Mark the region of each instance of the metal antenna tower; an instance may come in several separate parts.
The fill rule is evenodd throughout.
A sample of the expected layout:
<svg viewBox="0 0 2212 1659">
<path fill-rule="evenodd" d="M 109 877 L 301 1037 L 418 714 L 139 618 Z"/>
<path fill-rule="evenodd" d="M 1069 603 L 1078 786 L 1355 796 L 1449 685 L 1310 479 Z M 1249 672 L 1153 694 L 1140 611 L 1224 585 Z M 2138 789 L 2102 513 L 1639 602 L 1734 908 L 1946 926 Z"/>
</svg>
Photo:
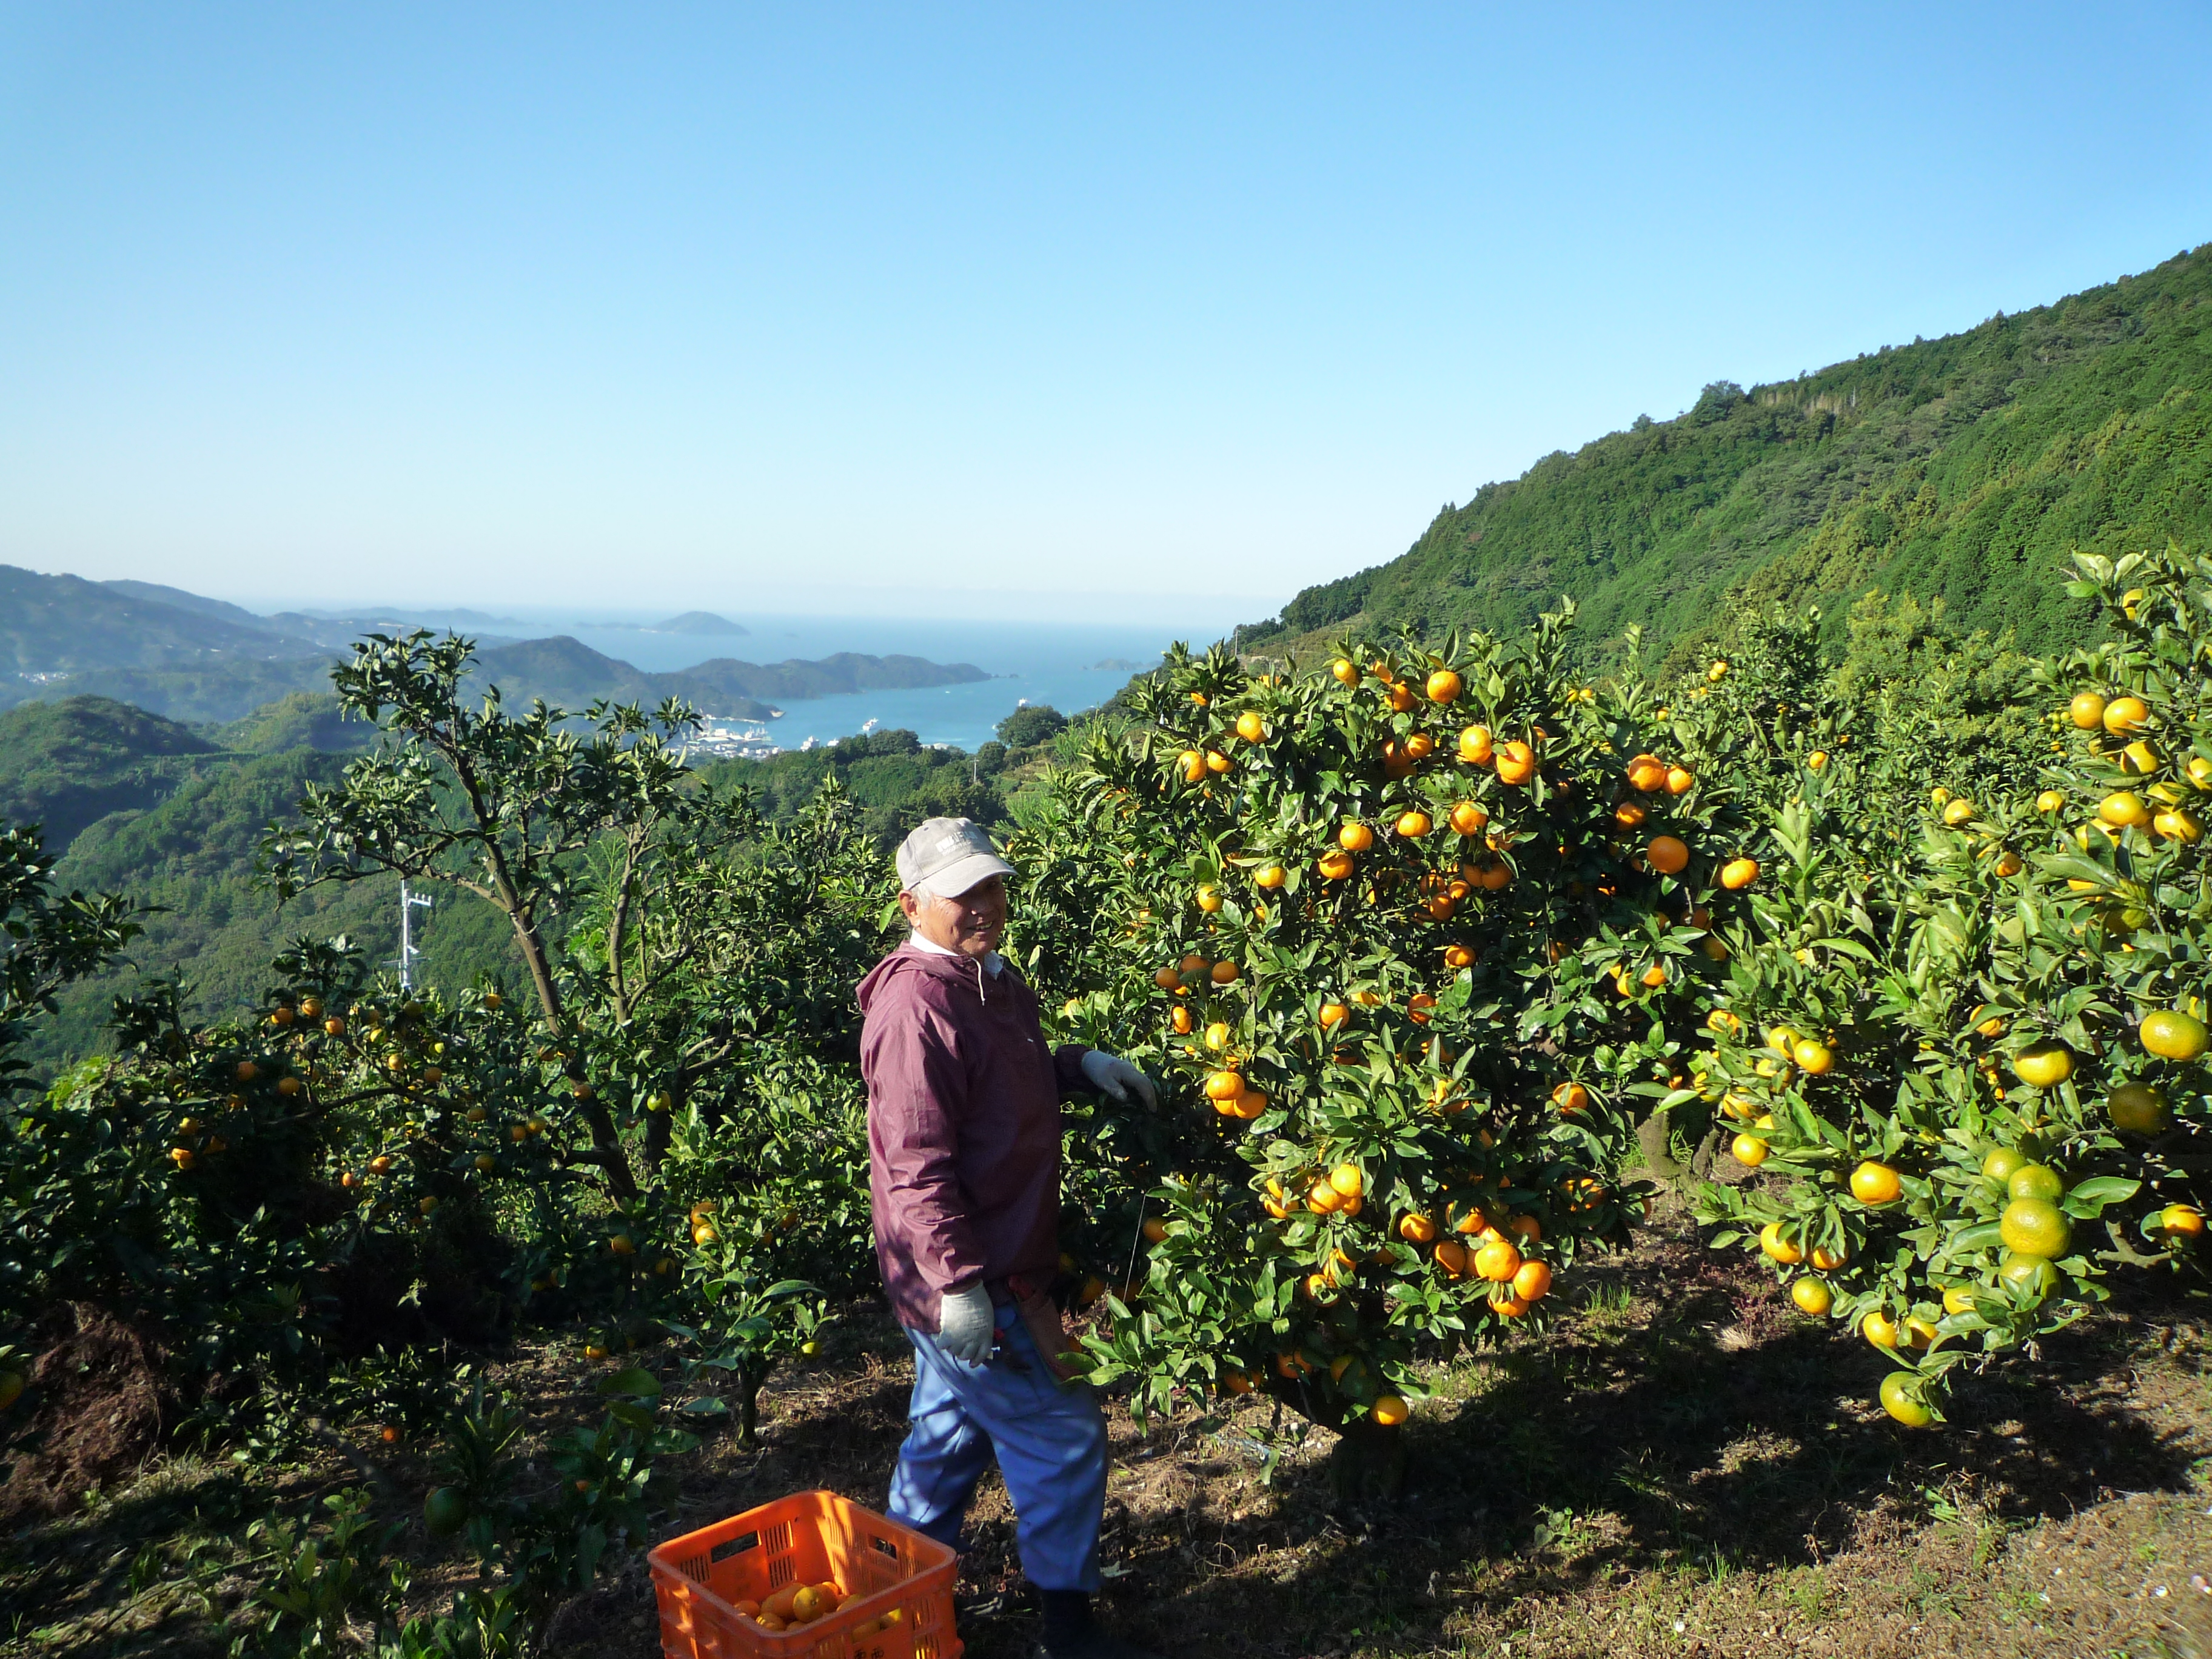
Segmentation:
<svg viewBox="0 0 2212 1659">
<path fill-rule="evenodd" d="M 422 952 L 413 943 L 411 921 L 413 909 L 419 907 L 427 909 L 433 907 L 434 900 L 429 895 L 413 893 L 404 878 L 400 884 L 401 922 L 401 939 L 399 959 L 400 988 L 404 991 L 412 989 L 412 963 Z"/>
</svg>

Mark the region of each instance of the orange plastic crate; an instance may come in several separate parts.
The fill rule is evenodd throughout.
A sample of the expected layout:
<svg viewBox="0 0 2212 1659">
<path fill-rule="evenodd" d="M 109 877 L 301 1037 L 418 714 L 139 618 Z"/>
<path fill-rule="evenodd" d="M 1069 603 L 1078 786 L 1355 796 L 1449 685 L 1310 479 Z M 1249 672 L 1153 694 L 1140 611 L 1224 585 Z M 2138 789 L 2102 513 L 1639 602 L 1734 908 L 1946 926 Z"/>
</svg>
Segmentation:
<svg viewBox="0 0 2212 1659">
<path fill-rule="evenodd" d="M 958 1659 L 964 1648 L 955 1632 L 951 1598 L 957 1563 L 953 1550 L 825 1490 L 798 1492 L 662 1544 L 647 1555 L 658 1601 L 663 1650 L 669 1659 Z M 848 1597 L 834 1613 L 780 1633 L 767 1631 L 735 1610 L 738 1600 L 761 1601 L 788 1583 L 836 1582 Z M 896 1608 L 902 1622 L 856 1638 L 853 1632 Z"/>
</svg>

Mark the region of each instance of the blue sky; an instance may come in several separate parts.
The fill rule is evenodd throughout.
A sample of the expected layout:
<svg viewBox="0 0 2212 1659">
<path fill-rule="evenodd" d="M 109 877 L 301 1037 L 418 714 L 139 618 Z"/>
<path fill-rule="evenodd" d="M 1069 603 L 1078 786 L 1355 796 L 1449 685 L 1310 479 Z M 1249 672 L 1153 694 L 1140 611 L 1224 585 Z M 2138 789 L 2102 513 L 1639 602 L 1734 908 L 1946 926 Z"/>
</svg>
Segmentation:
<svg viewBox="0 0 2212 1659">
<path fill-rule="evenodd" d="M 1670 416 L 1717 377 L 1753 383 L 2050 300 L 2212 238 L 2212 8 L 2193 6 L 1590 7 L 128 6 L 17 1 L 0 28 L 0 562 L 169 581 L 252 602 L 396 599 L 655 605 L 675 592 L 715 608 L 1258 617 L 1301 586 L 1401 552 L 1441 504 L 1648 413 Z"/>
</svg>

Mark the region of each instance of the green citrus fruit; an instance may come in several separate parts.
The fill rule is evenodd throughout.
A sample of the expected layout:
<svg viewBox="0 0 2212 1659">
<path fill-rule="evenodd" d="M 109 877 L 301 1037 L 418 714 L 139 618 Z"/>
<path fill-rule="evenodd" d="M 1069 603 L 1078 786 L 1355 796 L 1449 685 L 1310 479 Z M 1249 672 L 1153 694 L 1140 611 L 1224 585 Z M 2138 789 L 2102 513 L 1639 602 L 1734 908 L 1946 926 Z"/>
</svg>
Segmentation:
<svg viewBox="0 0 2212 1659">
<path fill-rule="evenodd" d="M 2057 1206 L 2045 1199 L 2017 1197 L 2007 1205 L 2000 1218 L 2000 1236 L 2005 1248 L 2018 1255 L 2051 1259 L 2063 1255 L 2070 1239 L 2070 1222 Z"/>
<path fill-rule="evenodd" d="M 2008 1195 L 2014 1200 L 2033 1199 L 2056 1202 L 2064 1193 L 2064 1184 L 2056 1171 L 2045 1165 L 2028 1163 L 2015 1170 L 2007 1182 Z"/>
<path fill-rule="evenodd" d="M 2148 1136 L 2162 1133 L 2172 1126 L 2172 1115 L 2163 1091 L 2150 1085 L 2132 1082 L 2113 1089 L 2107 1099 L 2107 1112 L 2114 1127 L 2125 1132 Z"/>
<path fill-rule="evenodd" d="M 2008 1289 L 2030 1294 L 2039 1301 L 2057 1289 L 2059 1278 L 2057 1269 L 2047 1258 L 2032 1255 L 2015 1254 L 2008 1255 L 2000 1267 L 1999 1279 Z"/>
<path fill-rule="evenodd" d="M 431 1490 L 425 1500 L 424 1517 L 427 1528 L 434 1536 L 447 1536 L 458 1530 L 467 1518 L 469 1506 L 465 1497 L 457 1487 L 440 1486 Z"/>
<path fill-rule="evenodd" d="M 1918 1378 L 1911 1371 L 1897 1371 L 1887 1375 L 1880 1386 L 1880 1400 L 1886 1412 L 1900 1424 L 1913 1427 L 1926 1427 L 1934 1421 L 1933 1413 L 1920 1396 Z"/>
<path fill-rule="evenodd" d="M 2012 1147 L 2000 1146 L 1992 1150 L 1983 1161 L 1982 1171 L 1986 1177 L 2001 1185 L 2007 1183 L 2013 1174 L 2030 1161 L 2024 1154 Z"/>
<path fill-rule="evenodd" d="M 2145 1016 L 2139 1029 L 2140 1040 L 2146 1051 L 2162 1058 L 2184 1062 L 2197 1060 L 2206 1053 L 2209 1038 L 2206 1024 L 2191 1014 L 2177 1010 L 2160 1010 Z"/>
</svg>

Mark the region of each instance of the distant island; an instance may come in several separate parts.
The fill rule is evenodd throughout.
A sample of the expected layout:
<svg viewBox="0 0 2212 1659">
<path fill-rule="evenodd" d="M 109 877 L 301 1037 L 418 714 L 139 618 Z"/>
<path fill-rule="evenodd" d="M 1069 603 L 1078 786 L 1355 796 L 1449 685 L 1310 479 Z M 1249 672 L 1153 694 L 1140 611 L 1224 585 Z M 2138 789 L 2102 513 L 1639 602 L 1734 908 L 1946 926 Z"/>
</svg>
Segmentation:
<svg viewBox="0 0 2212 1659">
<path fill-rule="evenodd" d="M 1109 657 L 1091 665 L 1092 670 L 1128 672 L 1139 672 L 1146 665 L 1135 661 L 1118 657 Z"/>
<path fill-rule="evenodd" d="M 745 626 L 712 612 L 696 610 L 651 625 L 627 622 L 598 621 L 583 624 L 596 630 L 698 635 L 746 635 L 750 631 Z"/>
<path fill-rule="evenodd" d="M 744 635 L 750 631 L 742 625 L 711 612 L 693 610 L 659 623 L 647 631 L 667 634 L 736 635 Z"/>
</svg>

